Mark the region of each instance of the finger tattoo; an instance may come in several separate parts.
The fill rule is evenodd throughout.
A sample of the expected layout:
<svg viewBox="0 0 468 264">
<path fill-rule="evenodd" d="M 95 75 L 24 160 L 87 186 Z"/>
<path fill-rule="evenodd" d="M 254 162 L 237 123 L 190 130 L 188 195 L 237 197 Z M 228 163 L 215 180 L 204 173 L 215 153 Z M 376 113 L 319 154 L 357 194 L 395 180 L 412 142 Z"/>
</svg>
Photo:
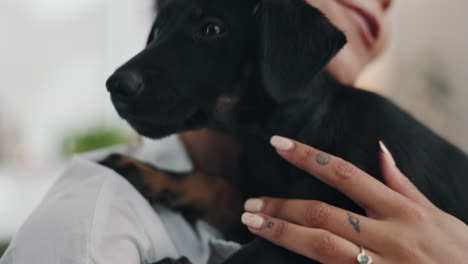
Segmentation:
<svg viewBox="0 0 468 264">
<path fill-rule="evenodd" d="M 356 232 L 360 233 L 360 223 L 359 219 L 350 214 L 348 214 L 348 220 L 349 222 L 353 227 Z"/>
<path fill-rule="evenodd" d="M 332 158 L 328 155 L 324 153 L 319 153 L 316 157 L 316 162 L 321 165 L 324 166 L 328 165 L 331 159 Z"/>
<path fill-rule="evenodd" d="M 273 222 L 268 222 L 266 226 L 268 229 L 272 229 L 274 227 L 275 223 Z"/>
</svg>

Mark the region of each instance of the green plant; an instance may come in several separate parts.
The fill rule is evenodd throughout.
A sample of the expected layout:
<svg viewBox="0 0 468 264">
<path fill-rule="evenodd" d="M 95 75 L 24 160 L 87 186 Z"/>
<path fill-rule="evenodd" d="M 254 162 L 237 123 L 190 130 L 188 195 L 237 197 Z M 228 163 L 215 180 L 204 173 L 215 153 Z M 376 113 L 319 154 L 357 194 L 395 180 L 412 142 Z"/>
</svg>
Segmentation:
<svg viewBox="0 0 468 264">
<path fill-rule="evenodd" d="M 105 127 L 95 127 L 84 131 L 75 132 L 68 136 L 66 136 L 62 143 L 61 148 L 61 152 L 65 157 L 69 157 L 74 154 L 87 152 L 99 149 L 128 143 L 129 139 L 128 133 L 122 129 Z"/>
</svg>

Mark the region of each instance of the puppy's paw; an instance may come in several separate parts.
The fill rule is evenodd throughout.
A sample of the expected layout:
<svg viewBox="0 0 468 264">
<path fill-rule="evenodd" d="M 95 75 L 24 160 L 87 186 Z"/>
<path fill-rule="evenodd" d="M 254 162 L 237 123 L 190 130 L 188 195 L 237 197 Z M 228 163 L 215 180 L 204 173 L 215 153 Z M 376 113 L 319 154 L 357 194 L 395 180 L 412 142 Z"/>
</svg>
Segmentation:
<svg viewBox="0 0 468 264">
<path fill-rule="evenodd" d="M 122 176 L 129 182 L 147 199 L 151 202 L 155 202 L 161 204 L 171 207 L 175 203 L 184 195 L 176 190 L 176 181 L 183 176 L 176 174 L 162 171 L 162 170 L 120 154 L 113 154 L 98 163 L 112 169 Z"/>
<path fill-rule="evenodd" d="M 239 217 L 242 211 L 242 196 L 237 190 L 235 186 L 220 178 L 210 176 L 196 172 L 184 174 L 163 171 L 148 164 L 143 163 L 122 155 L 114 154 L 108 157 L 99 163 L 112 169 L 129 181 L 150 203 L 157 203 L 180 212 L 184 215 L 186 219 L 192 222 L 197 219 L 202 219 L 213 225 L 231 238 L 231 233 L 237 233 L 237 229 L 232 227 L 237 227 Z"/>
</svg>

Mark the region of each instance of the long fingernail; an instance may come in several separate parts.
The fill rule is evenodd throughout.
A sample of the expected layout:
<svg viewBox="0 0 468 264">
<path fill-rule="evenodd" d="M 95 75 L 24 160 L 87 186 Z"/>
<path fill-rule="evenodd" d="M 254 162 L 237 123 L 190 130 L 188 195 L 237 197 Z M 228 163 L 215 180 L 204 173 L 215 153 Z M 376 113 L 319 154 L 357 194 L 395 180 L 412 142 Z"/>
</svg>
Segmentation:
<svg viewBox="0 0 468 264">
<path fill-rule="evenodd" d="M 396 163 L 394 158 L 393 157 L 393 156 L 389 150 L 383 142 L 384 141 L 379 141 L 380 148 L 383 153 L 388 157 L 394 166 L 396 166 Z"/>
<path fill-rule="evenodd" d="M 260 229 L 262 226 L 264 222 L 264 219 L 260 216 L 254 214 L 248 213 L 244 213 L 242 216 L 241 220 L 243 224 L 247 225 L 249 227 L 256 229 Z"/>
<path fill-rule="evenodd" d="M 262 210 L 264 206 L 264 201 L 260 199 L 250 199 L 245 202 L 244 209 L 249 212 L 258 212 L 262 211 Z"/>
<path fill-rule="evenodd" d="M 286 138 L 278 136 L 273 136 L 270 141 L 271 145 L 272 145 L 278 150 L 283 151 L 287 151 L 291 150 L 294 146 L 294 143 L 290 140 Z"/>
</svg>

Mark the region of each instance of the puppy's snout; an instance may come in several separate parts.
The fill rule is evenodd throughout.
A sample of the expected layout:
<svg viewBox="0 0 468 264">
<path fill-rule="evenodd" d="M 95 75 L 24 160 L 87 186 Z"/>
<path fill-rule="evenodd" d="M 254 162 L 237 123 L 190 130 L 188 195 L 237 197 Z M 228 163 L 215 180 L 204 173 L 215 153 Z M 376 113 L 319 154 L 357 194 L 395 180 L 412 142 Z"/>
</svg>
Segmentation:
<svg viewBox="0 0 468 264">
<path fill-rule="evenodd" d="M 118 71 L 109 78 L 106 83 L 107 90 L 114 96 L 120 100 L 125 100 L 133 98 L 138 95 L 143 91 L 144 87 L 144 82 L 143 77 L 139 73 L 132 71 Z"/>
</svg>

